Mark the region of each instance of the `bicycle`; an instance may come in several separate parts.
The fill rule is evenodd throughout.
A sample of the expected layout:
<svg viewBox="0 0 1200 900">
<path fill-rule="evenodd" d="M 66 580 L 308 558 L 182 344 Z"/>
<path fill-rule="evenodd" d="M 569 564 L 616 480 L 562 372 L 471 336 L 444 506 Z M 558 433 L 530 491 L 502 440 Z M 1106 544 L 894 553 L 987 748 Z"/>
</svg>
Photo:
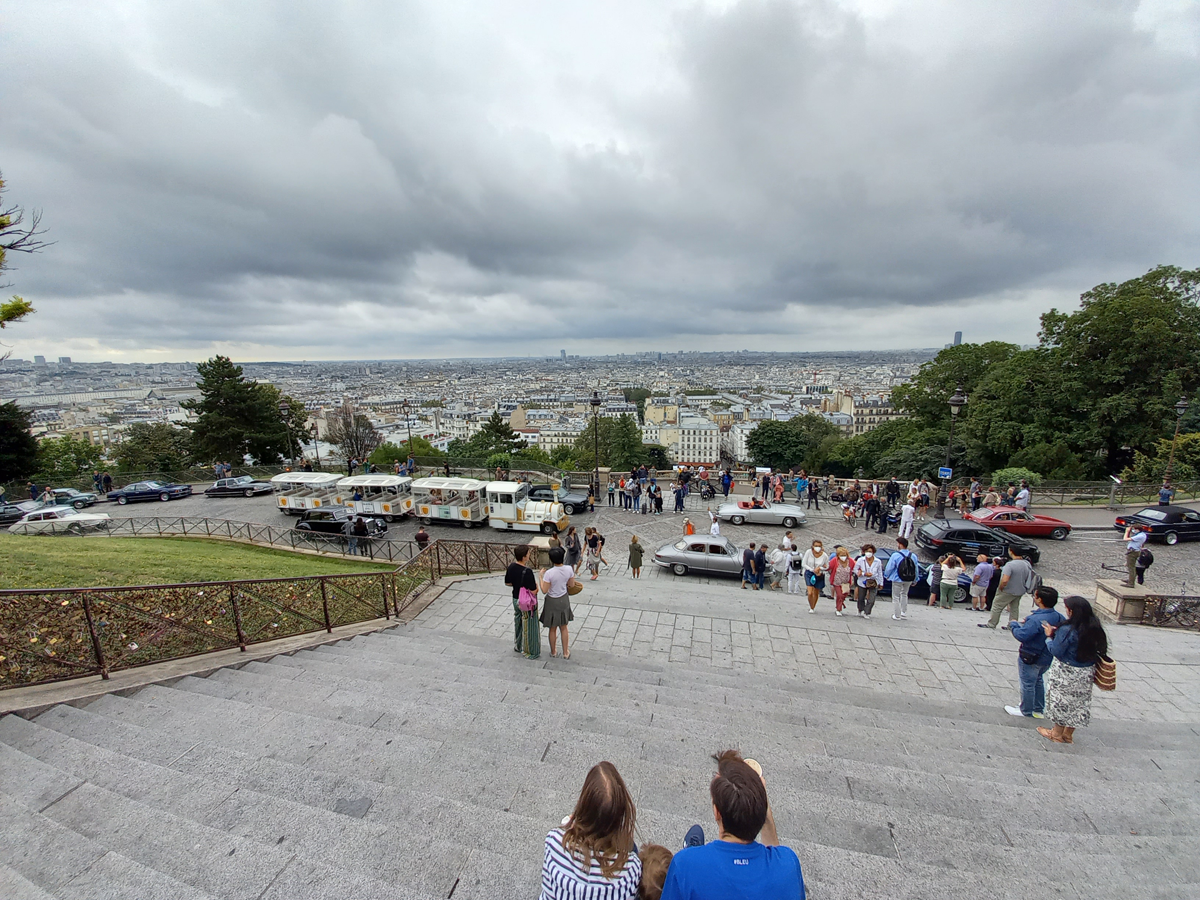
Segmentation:
<svg viewBox="0 0 1200 900">
<path fill-rule="evenodd" d="M 853 528 L 857 527 L 857 510 L 854 504 L 844 503 L 842 505 L 843 522 Z"/>
</svg>

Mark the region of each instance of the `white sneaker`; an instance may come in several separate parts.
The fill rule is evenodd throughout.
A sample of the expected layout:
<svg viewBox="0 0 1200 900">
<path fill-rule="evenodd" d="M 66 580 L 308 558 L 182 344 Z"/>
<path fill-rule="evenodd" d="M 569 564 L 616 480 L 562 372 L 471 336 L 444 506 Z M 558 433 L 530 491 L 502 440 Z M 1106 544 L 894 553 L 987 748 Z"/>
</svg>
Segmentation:
<svg viewBox="0 0 1200 900">
<path fill-rule="evenodd" d="M 864 619 L 870 619 L 870 617 L 871 617 L 869 613 L 865 614 L 863 616 Z"/>
<path fill-rule="evenodd" d="M 896 615 L 893 615 L 892 618 L 894 620 L 899 621 L 900 617 Z"/>
<path fill-rule="evenodd" d="M 1024 716 L 1019 707 L 1011 706 L 1006 705 L 1004 708 L 1007 713 L 1013 716 L 1022 717 Z"/>
<path fill-rule="evenodd" d="M 900 618 L 903 619 L 907 619 L 907 614 L 902 612 Z"/>
<path fill-rule="evenodd" d="M 808 612 L 810 613 L 808 614 L 815 614 L 815 610 L 814 608 L 810 608 Z"/>
<path fill-rule="evenodd" d="M 844 615 L 844 613 L 843 612 L 839 610 L 835 610 L 835 614 L 840 617 Z"/>
</svg>

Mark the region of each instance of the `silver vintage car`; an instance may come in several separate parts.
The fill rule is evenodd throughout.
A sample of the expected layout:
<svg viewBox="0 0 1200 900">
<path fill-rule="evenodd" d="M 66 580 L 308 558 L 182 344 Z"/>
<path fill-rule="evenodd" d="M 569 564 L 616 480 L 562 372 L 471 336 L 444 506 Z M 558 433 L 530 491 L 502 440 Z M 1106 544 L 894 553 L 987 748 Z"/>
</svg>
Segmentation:
<svg viewBox="0 0 1200 900">
<path fill-rule="evenodd" d="M 727 538 L 719 535 L 702 535 L 698 534 L 685 537 L 662 546 L 654 554 L 654 564 L 670 569 L 677 575 L 684 575 L 688 573 L 740 575 L 742 568 L 742 551 Z"/>
<path fill-rule="evenodd" d="M 767 501 L 741 501 L 724 503 L 719 506 L 716 515 L 722 520 L 737 525 L 747 523 L 777 525 L 790 528 L 805 524 L 806 516 L 800 505 L 788 503 L 774 503 Z"/>
</svg>

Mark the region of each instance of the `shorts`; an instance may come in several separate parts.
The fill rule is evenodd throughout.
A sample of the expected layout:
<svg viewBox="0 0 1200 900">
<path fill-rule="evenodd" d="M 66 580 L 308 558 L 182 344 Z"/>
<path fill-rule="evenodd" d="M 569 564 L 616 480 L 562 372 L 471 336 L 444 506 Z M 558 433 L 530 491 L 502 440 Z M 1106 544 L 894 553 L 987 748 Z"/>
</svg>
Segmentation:
<svg viewBox="0 0 1200 900">
<path fill-rule="evenodd" d="M 987 590 L 987 585 L 981 585 L 971 584 L 969 591 L 970 596 L 974 598 L 980 598 L 985 597 Z"/>
</svg>

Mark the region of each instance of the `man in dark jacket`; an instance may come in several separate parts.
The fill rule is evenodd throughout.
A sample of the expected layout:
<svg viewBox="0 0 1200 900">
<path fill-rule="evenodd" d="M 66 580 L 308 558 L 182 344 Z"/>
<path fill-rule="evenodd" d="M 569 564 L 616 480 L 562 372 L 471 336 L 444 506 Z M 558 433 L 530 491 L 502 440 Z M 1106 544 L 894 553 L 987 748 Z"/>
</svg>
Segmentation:
<svg viewBox="0 0 1200 900">
<path fill-rule="evenodd" d="M 765 577 L 767 565 L 767 561 L 765 543 L 760 544 L 754 555 L 755 590 L 762 589 L 765 584 Z"/>
<path fill-rule="evenodd" d="M 1055 608 L 1058 601 L 1057 589 L 1043 585 L 1034 592 L 1034 610 L 1025 618 L 1011 624 L 1009 630 L 1020 642 L 1018 653 L 1018 673 L 1021 690 L 1020 707 L 1004 706 L 1010 715 L 1041 718 L 1044 710 L 1045 698 L 1043 676 L 1050 666 L 1053 658 L 1047 646 L 1043 624 L 1062 625 L 1066 620 Z"/>
</svg>

